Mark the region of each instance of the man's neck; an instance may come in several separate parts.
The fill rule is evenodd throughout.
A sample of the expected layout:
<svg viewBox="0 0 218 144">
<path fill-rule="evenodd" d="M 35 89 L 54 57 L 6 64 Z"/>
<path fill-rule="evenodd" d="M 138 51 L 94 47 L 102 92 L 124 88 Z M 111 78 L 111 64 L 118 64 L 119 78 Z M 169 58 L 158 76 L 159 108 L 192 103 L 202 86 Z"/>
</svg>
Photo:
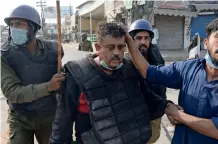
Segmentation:
<svg viewBox="0 0 218 144">
<path fill-rule="evenodd" d="M 32 41 L 27 44 L 27 48 L 31 54 L 35 54 L 37 49 L 37 43 L 36 39 L 33 39 Z"/>
<path fill-rule="evenodd" d="M 101 61 L 99 57 L 96 57 L 94 60 L 98 66 L 102 69 L 102 71 L 109 75 L 112 75 L 113 73 L 113 71 L 109 70 L 107 70 L 101 66 L 100 61 Z"/>
<path fill-rule="evenodd" d="M 218 80 L 218 69 L 213 68 L 208 64 L 206 64 L 206 69 L 208 82 L 216 80 Z"/>
</svg>

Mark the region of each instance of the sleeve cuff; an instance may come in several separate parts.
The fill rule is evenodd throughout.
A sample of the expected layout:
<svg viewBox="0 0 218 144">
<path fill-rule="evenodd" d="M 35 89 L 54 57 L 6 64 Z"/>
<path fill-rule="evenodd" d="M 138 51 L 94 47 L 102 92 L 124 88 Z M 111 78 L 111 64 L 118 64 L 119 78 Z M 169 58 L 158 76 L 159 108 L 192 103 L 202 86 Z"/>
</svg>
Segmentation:
<svg viewBox="0 0 218 144">
<path fill-rule="evenodd" d="M 218 129 L 218 117 L 212 117 L 212 120 L 216 128 Z"/>
<path fill-rule="evenodd" d="M 37 93 L 39 94 L 36 95 L 37 99 L 38 99 L 45 96 L 50 95 L 50 94 L 47 87 L 47 83 L 44 83 L 37 85 L 36 90 L 37 88 Z"/>
</svg>

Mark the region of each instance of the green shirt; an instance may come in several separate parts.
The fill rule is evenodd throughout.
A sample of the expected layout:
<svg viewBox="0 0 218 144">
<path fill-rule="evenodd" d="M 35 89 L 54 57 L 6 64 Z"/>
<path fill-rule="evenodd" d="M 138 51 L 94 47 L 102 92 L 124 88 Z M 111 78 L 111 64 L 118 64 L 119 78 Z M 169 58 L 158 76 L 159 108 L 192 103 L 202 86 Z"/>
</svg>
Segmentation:
<svg viewBox="0 0 218 144">
<path fill-rule="evenodd" d="M 31 102 L 45 96 L 47 96 L 51 93 L 49 93 L 47 87 L 47 83 L 37 84 L 32 84 L 25 86 L 22 85 L 22 81 L 18 78 L 14 70 L 8 66 L 8 65 L 5 59 L 1 56 L 1 88 L 4 95 L 10 103 L 18 103 Z M 38 48 L 36 52 L 36 55 L 40 55 L 44 54 L 44 52 L 41 44 L 38 41 Z"/>
</svg>

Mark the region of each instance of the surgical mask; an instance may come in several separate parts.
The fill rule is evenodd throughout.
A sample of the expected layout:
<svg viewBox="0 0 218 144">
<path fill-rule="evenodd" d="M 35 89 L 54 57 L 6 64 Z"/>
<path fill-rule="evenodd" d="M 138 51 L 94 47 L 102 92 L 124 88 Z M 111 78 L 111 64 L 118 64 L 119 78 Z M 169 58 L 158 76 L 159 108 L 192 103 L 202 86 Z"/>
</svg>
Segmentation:
<svg viewBox="0 0 218 144">
<path fill-rule="evenodd" d="M 218 66 L 214 65 L 214 64 L 211 57 L 208 52 L 207 53 L 204 58 L 205 58 L 206 61 L 212 68 L 217 69 L 218 69 Z"/>
<path fill-rule="evenodd" d="M 17 45 L 22 45 L 26 43 L 28 39 L 27 36 L 27 32 L 29 31 L 26 30 L 14 28 L 12 28 L 11 31 L 11 36 L 14 44 Z"/>
<path fill-rule="evenodd" d="M 123 65 L 123 63 L 120 63 L 117 67 L 113 69 L 108 66 L 106 62 L 102 59 L 100 62 L 100 65 L 106 69 L 108 70 L 112 70 L 111 71 L 120 69 Z"/>
</svg>

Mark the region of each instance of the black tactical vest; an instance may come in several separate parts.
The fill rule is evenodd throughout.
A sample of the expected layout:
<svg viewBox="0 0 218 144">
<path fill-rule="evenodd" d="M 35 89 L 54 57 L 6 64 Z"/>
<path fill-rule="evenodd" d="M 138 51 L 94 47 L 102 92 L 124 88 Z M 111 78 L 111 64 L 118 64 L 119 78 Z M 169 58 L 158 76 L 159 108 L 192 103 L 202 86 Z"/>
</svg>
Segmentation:
<svg viewBox="0 0 218 144">
<path fill-rule="evenodd" d="M 18 77 L 22 82 L 22 85 L 25 86 L 32 84 L 39 84 L 47 82 L 51 79 L 53 75 L 57 73 L 57 45 L 55 48 L 54 45 L 49 41 L 39 41 L 43 46 L 44 54 L 41 56 L 32 56 L 25 47 L 9 46 L 6 47 L 2 49 L 2 55 L 6 60 L 8 64 L 16 73 Z M 32 102 L 28 102 L 20 104 L 14 104 L 9 103 L 10 108 L 15 111 L 19 114 L 21 115 L 34 117 L 43 116 L 47 116 L 52 115 L 55 113 L 56 105 L 56 98 L 54 93 L 53 92 L 50 96 L 46 96 Z"/>
<path fill-rule="evenodd" d="M 91 56 L 89 56 L 79 61 L 73 61 L 69 62 L 66 66 L 68 70 L 72 74 L 79 86 L 81 90 L 85 94 L 89 108 L 90 121 L 93 129 L 83 134 L 82 133 L 82 137 L 84 144 L 146 144 L 151 136 L 150 120 L 150 116 L 147 105 L 145 99 L 140 90 L 138 80 L 138 75 L 133 65 L 128 61 L 124 59 L 124 64 L 122 68 L 116 71 L 113 76 L 106 75 L 96 64 Z"/>
</svg>

